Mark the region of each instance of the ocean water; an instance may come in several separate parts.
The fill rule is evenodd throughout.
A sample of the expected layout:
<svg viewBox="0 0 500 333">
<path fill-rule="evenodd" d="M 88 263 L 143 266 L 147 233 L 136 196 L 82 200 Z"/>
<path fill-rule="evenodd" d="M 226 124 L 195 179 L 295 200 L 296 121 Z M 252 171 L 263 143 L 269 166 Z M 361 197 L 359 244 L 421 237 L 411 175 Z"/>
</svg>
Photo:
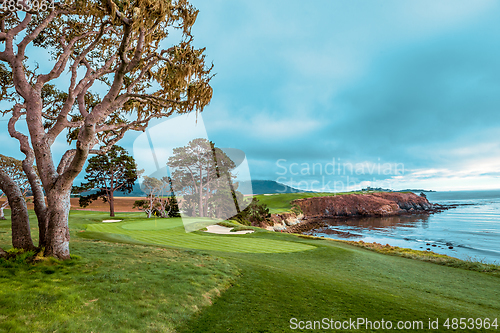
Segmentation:
<svg viewBox="0 0 500 333">
<path fill-rule="evenodd" d="M 454 204 L 459 206 L 442 212 L 428 215 L 357 218 L 321 219 L 329 226 L 313 230 L 307 234 L 338 239 L 344 239 L 356 241 L 374 242 L 419 250 L 427 250 L 463 259 L 500 264 L 500 190 L 498 191 L 474 191 L 436 192 L 426 193 L 428 200 L 432 203 L 436 203 L 445 205 Z"/>
</svg>

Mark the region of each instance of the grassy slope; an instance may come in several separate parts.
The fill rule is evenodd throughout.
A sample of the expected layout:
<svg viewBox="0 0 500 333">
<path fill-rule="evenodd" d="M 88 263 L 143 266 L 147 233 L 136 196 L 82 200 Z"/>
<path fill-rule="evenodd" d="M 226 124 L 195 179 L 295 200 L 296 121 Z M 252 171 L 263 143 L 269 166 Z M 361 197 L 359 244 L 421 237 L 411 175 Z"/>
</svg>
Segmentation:
<svg viewBox="0 0 500 333">
<path fill-rule="evenodd" d="M 363 193 L 364 194 L 369 192 L 350 192 L 340 193 L 318 192 L 313 193 L 287 193 L 267 195 L 257 195 L 256 197 L 260 203 L 266 204 L 269 208 L 272 214 L 280 213 L 289 211 L 293 206 L 289 203 L 296 199 L 315 197 L 332 196 L 336 195 L 355 194 Z"/>
<path fill-rule="evenodd" d="M 71 214 L 72 237 L 72 253 L 83 257 L 63 265 L 13 268 L 0 268 L 0 331 L 33 332 L 59 329 L 58 332 L 84 331 L 115 332 L 152 331 L 209 332 L 291 332 L 289 321 L 292 316 L 302 320 L 320 320 L 324 317 L 342 320 L 350 318 L 365 317 L 373 320 L 422 320 L 427 323 L 428 318 L 466 317 L 500 317 L 500 297 L 499 278 L 488 274 L 469 271 L 403 258 L 384 255 L 346 244 L 325 240 L 306 239 L 287 234 L 260 232 L 250 236 L 226 236 L 224 238 L 269 240 L 313 248 L 305 251 L 277 253 L 244 253 L 237 251 L 200 251 L 172 249 L 168 247 L 170 240 L 164 239 L 166 249 L 137 245 L 108 243 L 81 238 L 74 235 L 84 235 L 123 242 L 138 242 L 126 235 L 80 232 L 85 227 L 105 218 L 105 213 L 78 213 Z M 147 223 L 138 214 L 120 214 L 119 217 L 137 219 L 136 226 L 128 229 L 159 236 L 153 219 Z M 230 286 L 210 307 L 202 307 L 210 303 L 206 296 Z M 0 247 L 8 242 L 9 233 L 0 233 Z M 162 225 L 163 231 L 176 230 Z"/>
<path fill-rule="evenodd" d="M 118 244 L 80 238 L 76 236 L 81 229 L 81 223 L 107 217 L 101 213 L 75 213 L 71 219 L 71 253 L 80 257 L 63 263 L 50 261 L 32 266 L 16 263 L 0 263 L 0 332 L 174 332 L 178 323 L 186 320 L 202 307 L 210 305 L 213 299 L 230 286 L 231 279 L 239 275 L 237 267 L 225 260 L 205 253 L 128 244 Z M 8 248 L 10 233 L 7 228 L 9 221 L 2 221 L 0 227 L 0 247 Z"/>
<path fill-rule="evenodd" d="M 316 241 L 317 250 L 300 253 L 279 254 L 263 256 L 230 254 L 224 257 L 242 269 L 242 276 L 235 285 L 215 301 L 214 305 L 199 313 L 181 328 L 181 332 L 289 332 L 289 322 L 292 317 L 302 320 L 320 320 L 325 317 L 343 321 L 352 318 L 364 317 L 370 320 L 389 320 L 393 321 L 422 320 L 427 323 L 428 318 L 439 318 L 443 322 L 445 318 L 498 317 L 500 313 L 498 278 L 479 273 L 444 267 L 408 259 L 386 256 L 341 245 L 335 242 Z"/>
</svg>

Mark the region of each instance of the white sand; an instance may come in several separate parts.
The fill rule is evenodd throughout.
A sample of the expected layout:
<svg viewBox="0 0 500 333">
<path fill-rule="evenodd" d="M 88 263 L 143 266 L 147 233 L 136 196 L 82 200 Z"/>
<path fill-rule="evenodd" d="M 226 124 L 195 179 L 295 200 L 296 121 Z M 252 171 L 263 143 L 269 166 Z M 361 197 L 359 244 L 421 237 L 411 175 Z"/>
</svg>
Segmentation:
<svg viewBox="0 0 500 333">
<path fill-rule="evenodd" d="M 255 232 L 252 230 L 244 230 L 233 232 L 230 231 L 234 228 L 230 228 L 218 225 L 211 225 L 206 227 L 207 229 L 207 231 L 206 232 L 218 234 L 228 234 L 232 235 L 252 233 Z"/>
<path fill-rule="evenodd" d="M 116 220 L 111 219 L 107 220 L 104 220 L 101 222 L 106 223 L 120 222 L 123 220 Z"/>
</svg>

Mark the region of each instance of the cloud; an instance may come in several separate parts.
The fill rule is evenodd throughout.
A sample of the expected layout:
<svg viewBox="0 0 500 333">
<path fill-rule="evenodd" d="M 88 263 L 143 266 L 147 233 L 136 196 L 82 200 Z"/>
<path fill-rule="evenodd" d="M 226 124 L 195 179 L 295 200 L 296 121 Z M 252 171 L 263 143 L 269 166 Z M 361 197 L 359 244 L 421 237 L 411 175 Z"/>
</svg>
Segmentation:
<svg viewBox="0 0 500 333">
<path fill-rule="evenodd" d="M 474 137 L 483 131 L 497 129 L 500 122 L 500 114 L 497 110 L 500 103 L 500 76 L 492 77 L 492 73 L 500 73 L 500 65 L 496 59 L 500 50 L 488 34 L 479 42 L 476 37 L 484 30 L 478 29 L 456 37 L 449 35 L 399 49 L 378 59 L 364 78 L 354 83 L 338 94 L 337 101 L 340 106 L 338 120 L 330 123 L 329 130 L 324 132 L 325 138 L 329 133 L 336 133 L 329 138 L 333 141 L 347 137 L 346 144 L 360 149 L 360 155 L 392 157 L 407 160 L 413 158 L 405 152 L 418 146 L 422 155 L 413 157 L 419 160 L 426 151 L 431 154 L 436 146 L 450 143 L 456 145 L 464 135 L 473 141 L 468 143 L 477 144 Z"/>
<path fill-rule="evenodd" d="M 249 120 L 241 119 L 235 119 L 227 118 L 218 121 L 212 125 L 211 130 L 223 130 L 228 132 L 243 133 L 250 139 L 258 139 L 262 141 L 270 139 L 277 140 L 289 139 L 298 136 L 306 135 L 322 126 L 319 121 L 305 117 L 301 118 L 297 117 L 285 117 L 285 115 L 270 115 L 263 112 L 251 116 Z"/>
</svg>

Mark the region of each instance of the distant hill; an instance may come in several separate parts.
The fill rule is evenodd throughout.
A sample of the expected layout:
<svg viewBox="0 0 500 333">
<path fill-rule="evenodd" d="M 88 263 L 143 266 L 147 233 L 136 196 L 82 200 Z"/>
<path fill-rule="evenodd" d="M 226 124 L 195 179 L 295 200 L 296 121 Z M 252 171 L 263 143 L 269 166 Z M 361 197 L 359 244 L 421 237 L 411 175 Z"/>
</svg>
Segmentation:
<svg viewBox="0 0 500 333">
<path fill-rule="evenodd" d="M 361 190 L 362 191 L 369 191 L 388 192 L 429 192 L 437 192 L 433 190 L 416 189 L 412 189 L 396 190 L 380 188 L 374 188 L 368 187 Z"/>
<path fill-rule="evenodd" d="M 115 192 L 115 196 L 120 197 L 145 197 L 146 195 L 141 189 L 140 184 L 135 182 L 133 190 L 131 193 L 126 193 L 117 191 Z"/>
<path fill-rule="evenodd" d="M 132 192 L 128 193 L 126 193 L 119 191 L 115 191 L 114 193 L 114 197 L 145 197 L 146 195 L 141 189 L 139 183 L 135 183 Z M 96 192 L 95 190 L 90 190 L 92 191 L 82 192 L 81 195 L 84 196 L 89 195 Z"/>
<path fill-rule="evenodd" d="M 260 194 L 283 193 L 292 193 L 305 192 L 277 182 L 270 180 L 252 180 L 251 182 L 249 181 L 239 182 L 238 192 L 239 191 L 244 194 Z M 137 182 L 134 186 L 134 190 L 129 194 L 125 194 L 116 192 L 115 196 L 125 196 L 134 197 L 145 196 L 144 192 L 141 190 L 140 186 Z"/>
<path fill-rule="evenodd" d="M 253 180 L 251 181 L 244 181 L 239 183 L 238 191 L 244 194 L 261 194 L 284 193 L 288 193 L 311 192 L 301 190 L 270 180 Z M 145 193 L 141 189 L 139 183 L 136 183 L 132 192 L 130 193 L 125 193 L 118 191 L 114 192 L 114 197 L 146 197 Z M 92 191 L 82 193 L 82 195 L 88 195 L 94 192 Z M 168 196 L 168 193 L 164 194 Z"/>
<path fill-rule="evenodd" d="M 287 193 L 310 192 L 301 190 L 270 180 L 253 180 L 251 181 L 244 181 L 240 183 L 238 190 L 239 191 L 244 194 L 262 194 L 283 193 Z M 250 190 L 250 183 L 251 185 L 251 193 Z"/>
<path fill-rule="evenodd" d="M 401 190 L 396 192 L 427 192 L 431 193 L 432 192 L 436 192 L 435 190 L 431 190 L 417 189 L 404 189 L 406 190 Z"/>
</svg>

